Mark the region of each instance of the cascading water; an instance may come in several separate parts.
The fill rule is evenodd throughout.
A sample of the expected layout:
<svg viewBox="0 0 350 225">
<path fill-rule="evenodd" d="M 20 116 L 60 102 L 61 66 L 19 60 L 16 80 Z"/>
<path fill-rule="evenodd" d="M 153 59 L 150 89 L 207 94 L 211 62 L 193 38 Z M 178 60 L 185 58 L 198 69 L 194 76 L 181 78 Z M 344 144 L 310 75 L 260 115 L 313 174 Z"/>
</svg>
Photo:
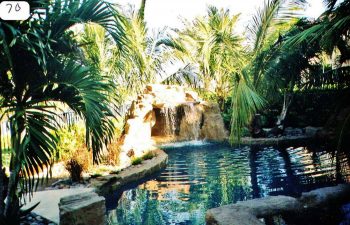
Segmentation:
<svg viewBox="0 0 350 225">
<path fill-rule="evenodd" d="M 179 136 L 183 139 L 190 140 L 195 140 L 199 139 L 200 135 L 200 126 L 202 118 L 202 113 L 193 103 L 183 104 L 183 111 L 184 113 L 181 121 L 180 128 Z"/>
<path fill-rule="evenodd" d="M 165 107 L 161 109 L 161 113 L 163 117 L 164 115 L 164 135 L 171 136 L 175 135 L 176 125 L 176 108 L 174 107 Z"/>
</svg>

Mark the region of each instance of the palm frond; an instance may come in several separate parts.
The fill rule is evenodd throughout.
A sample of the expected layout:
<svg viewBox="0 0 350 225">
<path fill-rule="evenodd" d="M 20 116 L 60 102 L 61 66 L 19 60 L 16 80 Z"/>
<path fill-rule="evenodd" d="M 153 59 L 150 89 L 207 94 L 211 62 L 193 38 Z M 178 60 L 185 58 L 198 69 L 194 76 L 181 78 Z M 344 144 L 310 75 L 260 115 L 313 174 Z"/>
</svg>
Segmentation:
<svg viewBox="0 0 350 225">
<path fill-rule="evenodd" d="M 230 139 L 231 143 L 238 142 L 239 144 L 241 137 L 243 129 L 248 126 L 256 112 L 264 107 L 265 101 L 261 98 L 259 94 L 256 93 L 254 89 L 247 84 L 246 80 L 241 78 L 236 85 L 233 90 L 232 97 L 232 109 L 231 128 L 231 132 Z"/>
</svg>

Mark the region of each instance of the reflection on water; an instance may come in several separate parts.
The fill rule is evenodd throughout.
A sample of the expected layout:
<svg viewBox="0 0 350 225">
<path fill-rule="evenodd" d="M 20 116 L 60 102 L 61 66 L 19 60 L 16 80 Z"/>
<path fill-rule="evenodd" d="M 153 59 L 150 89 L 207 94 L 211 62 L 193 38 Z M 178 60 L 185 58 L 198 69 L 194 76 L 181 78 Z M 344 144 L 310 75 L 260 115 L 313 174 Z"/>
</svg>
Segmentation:
<svg viewBox="0 0 350 225">
<path fill-rule="evenodd" d="M 107 201 L 108 217 L 110 224 L 130 225 L 136 224 L 155 225 L 175 224 L 192 225 L 205 224 L 205 213 L 207 209 L 219 206 L 253 198 L 280 194 L 298 196 L 301 192 L 324 186 L 335 184 L 339 182 L 350 181 L 349 159 L 343 154 L 336 154 L 325 151 L 311 151 L 311 148 L 300 147 L 296 148 L 275 148 L 249 147 L 233 148 L 229 145 L 213 143 L 190 143 L 184 144 L 177 144 L 164 147 L 169 156 L 169 162 L 167 168 L 155 179 L 146 182 L 135 188 L 108 197 Z"/>
</svg>

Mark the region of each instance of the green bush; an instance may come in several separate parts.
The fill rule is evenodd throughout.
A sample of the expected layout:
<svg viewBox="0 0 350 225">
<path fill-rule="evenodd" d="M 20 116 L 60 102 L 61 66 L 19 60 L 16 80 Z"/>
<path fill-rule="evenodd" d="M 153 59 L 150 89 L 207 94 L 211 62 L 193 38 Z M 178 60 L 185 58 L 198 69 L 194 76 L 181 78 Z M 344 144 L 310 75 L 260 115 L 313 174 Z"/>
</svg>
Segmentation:
<svg viewBox="0 0 350 225">
<path fill-rule="evenodd" d="M 80 163 L 75 159 L 71 159 L 66 162 L 65 167 L 68 171 L 70 175 L 71 180 L 74 182 L 78 182 L 82 180 L 83 165 Z"/>
<path fill-rule="evenodd" d="M 120 172 L 120 170 L 113 170 L 108 173 L 110 174 L 119 174 Z"/>
<path fill-rule="evenodd" d="M 93 174 L 89 177 L 94 178 L 101 177 L 103 175 L 99 173 L 94 173 L 96 174 Z"/>
<path fill-rule="evenodd" d="M 142 158 L 138 157 L 137 157 L 133 159 L 132 160 L 131 164 L 133 165 L 137 165 L 142 163 Z"/>
<path fill-rule="evenodd" d="M 149 152 L 148 152 L 144 155 L 142 156 L 142 160 L 148 160 L 153 158 L 157 155 L 153 152 L 151 151 Z"/>
<path fill-rule="evenodd" d="M 73 158 L 77 151 L 79 151 L 79 154 L 85 154 L 85 152 L 88 152 L 85 143 L 85 128 L 84 124 L 80 123 L 71 126 L 60 129 L 57 133 L 59 139 L 56 150 L 56 159 L 59 161 L 66 161 Z"/>
</svg>

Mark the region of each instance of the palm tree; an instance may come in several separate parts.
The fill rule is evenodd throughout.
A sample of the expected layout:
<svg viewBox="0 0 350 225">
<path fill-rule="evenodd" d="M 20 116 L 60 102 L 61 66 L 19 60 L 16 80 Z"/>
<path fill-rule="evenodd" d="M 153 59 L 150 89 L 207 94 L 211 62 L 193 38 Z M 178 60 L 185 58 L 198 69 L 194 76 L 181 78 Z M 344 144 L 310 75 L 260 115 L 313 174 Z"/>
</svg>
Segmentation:
<svg viewBox="0 0 350 225">
<path fill-rule="evenodd" d="M 298 44 L 304 41 L 313 41 L 317 40 L 326 52 L 331 55 L 336 48 L 340 52 L 339 63 L 343 63 L 350 59 L 350 49 L 349 45 L 350 31 L 350 1 L 348 0 L 341 1 L 335 0 L 326 0 L 326 1 L 328 7 L 326 11 L 316 20 L 314 24 L 304 31 L 300 33 L 289 39 L 287 45 L 290 47 L 296 46 Z"/>
<path fill-rule="evenodd" d="M 270 56 L 266 50 L 277 41 L 280 35 L 279 34 L 286 31 L 293 23 L 293 19 L 298 16 L 297 10 L 305 1 L 269 0 L 264 3 L 262 8 L 258 9 L 257 13 L 253 17 L 251 25 L 248 28 L 248 37 L 251 42 L 250 48 L 247 53 L 249 59 L 247 65 L 242 68 L 236 75 L 236 79 L 233 80 L 234 91 L 232 93 L 232 106 L 231 129 L 231 134 L 230 138 L 232 142 L 239 142 L 243 127 L 248 126 L 256 112 L 262 108 L 266 102 L 263 98 L 262 92 L 262 84 L 265 80 L 265 74 Z"/>
<path fill-rule="evenodd" d="M 141 5 L 139 11 L 139 16 L 142 21 L 144 21 L 144 15 L 146 3 L 146 0 L 141 0 Z"/>
<path fill-rule="evenodd" d="M 34 175 L 50 167 L 57 140 L 55 132 L 59 127 L 54 118 L 57 111 L 56 107 L 57 103 L 62 103 L 74 111 L 85 120 L 86 130 L 86 144 L 93 152 L 94 162 L 98 162 L 104 144 L 109 142 L 113 134 L 112 112 L 109 107 L 111 100 L 107 93 L 114 87 L 103 75 L 95 76 L 84 63 L 82 59 L 80 49 L 75 40 L 72 28 L 79 24 L 93 23 L 102 26 L 117 45 L 123 49 L 124 37 L 124 32 L 120 23 L 121 17 L 111 4 L 98 0 L 48 1 L 41 0 L 37 1 L 29 1 L 31 8 L 31 16 L 29 20 L 18 22 L 0 22 L 0 60 L 1 90 L 0 105 L 3 117 L 9 117 L 11 132 L 12 149 L 10 167 L 10 176 L 5 204 L 0 204 L 1 219 L 10 218 L 11 223 L 18 221 L 19 199 L 23 193 L 31 193 L 35 188 Z M 18 185 L 21 191 L 17 192 Z M 1 203 L 5 199 L 0 199 Z"/>
<path fill-rule="evenodd" d="M 203 92 L 216 93 L 219 102 L 222 102 L 232 90 L 231 80 L 232 76 L 244 63 L 244 53 L 241 46 L 242 39 L 235 33 L 235 28 L 239 15 L 231 15 L 229 11 L 210 6 L 207 11 L 207 15 L 203 17 L 196 17 L 193 22 L 184 21 L 186 27 L 176 33 L 176 37 L 162 40 L 159 44 L 165 44 L 173 50 L 172 54 L 178 59 L 184 62 L 185 68 L 180 71 L 184 72 L 189 68 L 197 68 L 195 78 L 193 79 L 188 77 L 183 80 L 190 81 L 200 81 Z M 177 79 L 178 73 L 172 76 Z M 168 77 L 167 81 L 172 80 Z M 185 74 L 189 74 L 187 71 Z"/>
<path fill-rule="evenodd" d="M 324 0 L 327 5 L 327 9 L 315 22 L 302 32 L 288 38 L 285 44 L 286 48 L 293 48 L 303 42 L 318 42 L 322 50 L 330 56 L 337 55 L 333 61 L 331 70 L 321 72 L 316 76 L 311 77 L 311 85 L 315 86 L 316 85 L 323 87 L 331 86 L 339 90 L 349 90 L 350 84 L 349 80 L 350 68 L 349 62 L 350 58 L 350 1 L 348 0 L 341 1 L 337 0 Z M 338 150 L 345 149 L 346 144 L 346 140 L 345 136 L 349 136 L 350 115 L 348 112 L 337 133 L 338 139 L 337 148 Z M 346 105 L 348 94 L 346 94 L 342 103 L 341 104 Z"/>
<path fill-rule="evenodd" d="M 141 16 L 144 5 L 138 12 L 133 9 L 125 10 L 125 18 L 120 22 L 125 32 L 125 40 L 122 48 L 115 44 L 113 40 L 105 35 L 105 29 L 98 25 L 90 25 L 86 26 L 82 33 L 82 37 L 79 43 L 83 46 L 85 61 L 93 70 L 97 74 L 103 74 L 111 78 L 118 88 L 114 92 L 121 101 L 128 101 L 136 94 L 143 90 L 145 84 L 155 82 L 158 80 L 163 70 L 163 63 L 167 60 L 167 56 L 161 46 L 156 46 L 156 41 L 161 38 L 164 32 L 159 32 L 154 35 L 148 34 L 146 23 Z"/>
<path fill-rule="evenodd" d="M 148 35 L 147 25 L 143 19 L 139 15 L 140 13 L 131 10 L 127 16 L 128 18 L 123 24 L 127 37 L 127 51 L 122 51 L 120 57 L 121 57 L 124 69 L 119 71 L 119 72 L 127 83 L 128 89 L 141 90 L 146 83 L 156 82 L 158 76 L 162 70 L 162 64 L 164 61 L 164 52 L 155 44 L 157 40 L 162 34 L 161 32 L 153 36 Z"/>
</svg>

